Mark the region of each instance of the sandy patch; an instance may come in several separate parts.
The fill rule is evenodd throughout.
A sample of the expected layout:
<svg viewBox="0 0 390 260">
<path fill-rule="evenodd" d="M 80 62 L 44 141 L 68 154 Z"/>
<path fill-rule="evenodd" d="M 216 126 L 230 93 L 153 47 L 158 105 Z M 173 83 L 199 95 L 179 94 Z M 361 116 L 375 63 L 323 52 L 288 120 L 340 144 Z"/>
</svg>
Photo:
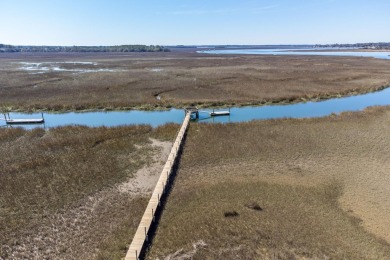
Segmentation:
<svg viewBox="0 0 390 260">
<path fill-rule="evenodd" d="M 151 193 L 157 182 L 160 175 L 162 169 L 169 155 L 172 146 L 172 142 L 164 142 L 152 139 L 152 144 L 159 152 L 154 153 L 152 162 L 141 169 L 137 171 L 137 172 L 133 178 L 130 178 L 125 182 L 119 185 L 118 188 L 119 192 L 132 194 L 133 195 L 138 195 L 142 194 L 146 195 Z"/>
</svg>

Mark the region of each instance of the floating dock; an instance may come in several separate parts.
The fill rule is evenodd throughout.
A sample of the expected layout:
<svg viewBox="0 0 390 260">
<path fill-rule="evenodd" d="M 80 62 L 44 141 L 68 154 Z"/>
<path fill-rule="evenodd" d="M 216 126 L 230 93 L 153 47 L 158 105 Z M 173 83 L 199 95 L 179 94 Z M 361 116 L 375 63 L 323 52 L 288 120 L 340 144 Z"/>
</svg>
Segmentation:
<svg viewBox="0 0 390 260">
<path fill-rule="evenodd" d="M 215 111 L 209 113 L 211 117 L 212 116 L 223 116 L 230 115 L 230 111 L 220 111 L 214 112 Z"/>
<path fill-rule="evenodd" d="M 214 111 L 214 108 L 212 112 L 208 111 L 201 111 L 196 107 L 188 107 L 186 108 L 185 109 L 185 114 L 189 113 L 193 119 L 192 115 L 195 115 L 195 119 L 199 119 L 199 113 L 204 113 L 209 114 L 210 117 L 223 116 L 229 116 L 230 114 L 230 107 L 229 110 L 221 111 Z"/>
<path fill-rule="evenodd" d="M 8 124 L 41 124 L 45 122 L 44 118 L 42 113 L 42 118 L 34 119 L 11 119 L 8 113 L 8 119 L 5 113 L 4 115 L 4 119 L 0 119 L 3 120 Z"/>
<path fill-rule="evenodd" d="M 44 123 L 44 119 L 9 119 L 5 120 L 6 122 L 6 124 L 40 124 Z"/>
</svg>

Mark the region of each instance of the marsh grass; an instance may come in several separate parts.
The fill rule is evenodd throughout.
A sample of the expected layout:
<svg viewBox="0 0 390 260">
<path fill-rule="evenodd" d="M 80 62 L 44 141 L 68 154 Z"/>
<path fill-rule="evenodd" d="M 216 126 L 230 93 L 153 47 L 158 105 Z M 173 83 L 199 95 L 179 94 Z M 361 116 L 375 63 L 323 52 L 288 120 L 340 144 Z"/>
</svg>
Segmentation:
<svg viewBox="0 0 390 260">
<path fill-rule="evenodd" d="M 269 184 L 264 182 L 243 182 L 228 181 L 205 187 L 197 187 L 171 200 L 171 204 L 167 207 L 162 224 L 161 230 L 168 239 L 161 241 L 161 237 L 156 237 L 156 244 L 152 248 L 151 259 L 172 254 L 177 250 L 184 248 L 184 253 L 190 251 L 193 242 L 203 240 L 208 246 L 196 252 L 193 259 L 298 259 L 302 258 L 339 259 L 355 259 L 384 258 L 390 254 L 390 248 L 365 233 L 361 228 L 358 220 L 350 217 L 338 207 L 337 200 L 341 194 L 340 184 L 332 183 L 313 188 L 298 186 L 293 187 L 288 185 Z M 260 213 L 247 208 L 244 204 L 253 199 L 260 200 L 265 210 Z M 181 214 L 177 214 L 175 208 L 181 208 Z M 223 211 L 234 207 L 234 211 Z"/>
<path fill-rule="evenodd" d="M 103 54 L 81 54 L 75 55 L 53 54 L 40 56 L 31 54 L 24 56 L 8 54 L 0 54 L 0 103 L 3 110 L 78 110 L 103 108 L 110 109 L 140 108 L 149 109 L 184 106 L 191 104 L 202 106 L 219 106 L 229 104 L 250 104 L 285 103 L 369 92 L 390 85 L 390 66 L 387 60 L 350 57 L 302 57 L 234 55 L 223 56 L 173 52 L 161 54 L 125 54 L 121 55 Z M 60 72 L 53 71 L 41 74 L 28 74 L 32 72 L 20 70 L 20 61 L 35 62 L 76 61 L 95 61 L 99 65 L 83 65 L 90 69 L 113 69 L 118 71 L 86 73 Z M 67 69 L 78 68 L 79 64 L 66 64 Z M 160 100 L 156 100 L 156 95 L 161 96 Z M 156 67 L 162 71 L 153 71 Z"/>
<path fill-rule="evenodd" d="M 271 120 L 232 124 L 191 124 L 176 179 L 165 208 L 157 231 L 148 255 L 148 259 L 171 257 L 175 259 L 190 257 L 194 259 L 387 259 L 390 255 L 390 246 L 387 241 L 389 212 L 388 187 L 381 184 L 386 182 L 389 163 L 390 136 L 389 132 L 390 112 L 388 108 L 370 108 L 363 112 L 345 113 L 324 118 Z M 195 246 L 200 240 L 207 245 L 199 248 Z"/>
<path fill-rule="evenodd" d="M 33 205 L 36 209 L 52 211 L 62 207 L 88 194 L 95 192 L 105 186 L 114 184 L 144 163 L 134 144 L 139 143 L 143 144 L 148 141 L 146 133 L 152 130 L 148 127 L 142 126 L 135 128 L 118 128 L 114 130 L 107 128 L 90 129 L 85 127 L 68 127 L 52 129 L 48 131 L 41 129 L 35 129 L 30 132 L 26 131 L 17 140 L 13 138 L 6 140 L 2 140 L 2 159 L 1 163 L 2 173 L 2 186 L 3 197 L 10 206 L 24 205 L 21 210 Z M 131 157 L 131 160 L 120 160 L 121 156 Z M 13 131 L 13 129 L 5 129 L 4 131 Z"/>
<path fill-rule="evenodd" d="M 100 248 L 99 242 L 103 242 L 101 255 L 114 255 L 125 254 L 124 248 L 128 243 L 147 202 L 146 198 L 133 198 L 126 194 L 107 192 L 107 190 L 114 190 L 115 185 L 125 180 L 150 161 L 153 153 L 150 138 L 172 140 L 179 126 L 172 124 L 154 129 L 147 125 L 108 128 L 104 127 L 92 128 L 80 126 L 63 127 L 46 130 L 38 128 L 30 131 L 19 128 L 8 128 L 0 129 L 0 227 L 1 231 L 0 238 L 1 248 L 0 257 L 10 257 L 11 249 L 21 245 L 24 238 L 33 237 L 35 232 L 53 224 L 56 217 L 79 208 L 84 217 L 86 210 L 90 208 L 92 215 L 94 211 L 100 223 L 91 223 L 90 234 L 86 239 L 93 241 L 95 246 Z M 45 250 L 56 252 L 60 246 L 52 241 L 48 244 L 41 241 L 30 241 L 38 247 L 38 255 L 33 256 L 25 252 L 29 257 L 43 257 Z M 69 236 L 68 246 L 77 240 L 71 233 L 58 227 L 58 236 Z M 69 220 L 68 226 L 77 226 L 79 215 L 69 213 L 74 220 Z M 76 248 L 86 241 L 75 242 L 74 257 L 79 253 Z M 116 236 L 110 236 L 112 231 Z M 74 249 L 68 248 L 68 253 Z"/>
<path fill-rule="evenodd" d="M 102 260 L 109 259 L 123 259 L 127 252 L 129 244 L 131 241 L 137 229 L 140 218 L 143 214 L 148 201 L 147 198 L 133 199 L 130 205 L 124 205 L 129 208 L 122 211 L 122 217 L 117 220 L 117 225 L 110 235 L 106 236 L 104 240 L 99 243 L 96 259 Z M 126 218 L 125 215 L 132 216 Z"/>
</svg>

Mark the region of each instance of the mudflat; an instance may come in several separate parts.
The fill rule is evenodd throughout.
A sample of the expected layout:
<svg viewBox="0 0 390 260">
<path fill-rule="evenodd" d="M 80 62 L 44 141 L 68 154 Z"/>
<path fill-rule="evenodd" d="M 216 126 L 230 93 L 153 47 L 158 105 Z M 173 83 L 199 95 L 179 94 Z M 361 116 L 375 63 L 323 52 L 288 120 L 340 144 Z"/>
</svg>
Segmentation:
<svg viewBox="0 0 390 260">
<path fill-rule="evenodd" d="M 390 192 L 388 185 L 390 178 L 390 107 L 367 108 L 364 112 L 344 113 L 323 118 L 272 120 L 233 124 L 192 124 L 189 130 L 178 173 L 152 245 L 147 259 L 164 258 L 172 259 L 190 257 L 197 259 L 283 259 L 306 258 L 361 259 L 387 259 L 390 255 Z"/>
<path fill-rule="evenodd" d="M 49 110 L 120 109 L 138 108 L 145 109 L 155 109 L 185 106 L 191 104 L 202 106 L 241 105 L 250 104 L 285 103 L 370 92 L 390 85 L 390 61 L 371 58 L 347 57 L 293 56 L 229 55 L 215 55 L 201 54 L 190 51 L 174 51 L 169 53 L 67 53 L 41 54 L 28 53 L 22 54 L 0 54 L 0 105 L 3 110 Z"/>
</svg>

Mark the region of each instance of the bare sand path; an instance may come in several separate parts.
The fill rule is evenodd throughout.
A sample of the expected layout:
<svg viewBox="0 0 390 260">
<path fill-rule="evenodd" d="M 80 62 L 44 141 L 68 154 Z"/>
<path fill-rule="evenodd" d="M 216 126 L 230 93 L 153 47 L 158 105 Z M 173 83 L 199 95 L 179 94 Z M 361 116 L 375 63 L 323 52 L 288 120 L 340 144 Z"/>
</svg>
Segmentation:
<svg viewBox="0 0 390 260">
<path fill-rule="evenodd" d="M 125 193 L 129 193 L 133 195 L 138 195 L 142 194 L 147 195 L 151 193 L 157 182 L 163 165 L 164 165 L 169 155 L 172 144 L 171 142 L 163 142 L 155 139 L 151 139 L 153 146 L 160 151 L 155 153 L 153 156 L 152 162 L 139 170 L 137 172 L 134 177 L 130 178 L 128 181 L 123 183 L 118 186 L 118 191 Z"/>
</svg>

